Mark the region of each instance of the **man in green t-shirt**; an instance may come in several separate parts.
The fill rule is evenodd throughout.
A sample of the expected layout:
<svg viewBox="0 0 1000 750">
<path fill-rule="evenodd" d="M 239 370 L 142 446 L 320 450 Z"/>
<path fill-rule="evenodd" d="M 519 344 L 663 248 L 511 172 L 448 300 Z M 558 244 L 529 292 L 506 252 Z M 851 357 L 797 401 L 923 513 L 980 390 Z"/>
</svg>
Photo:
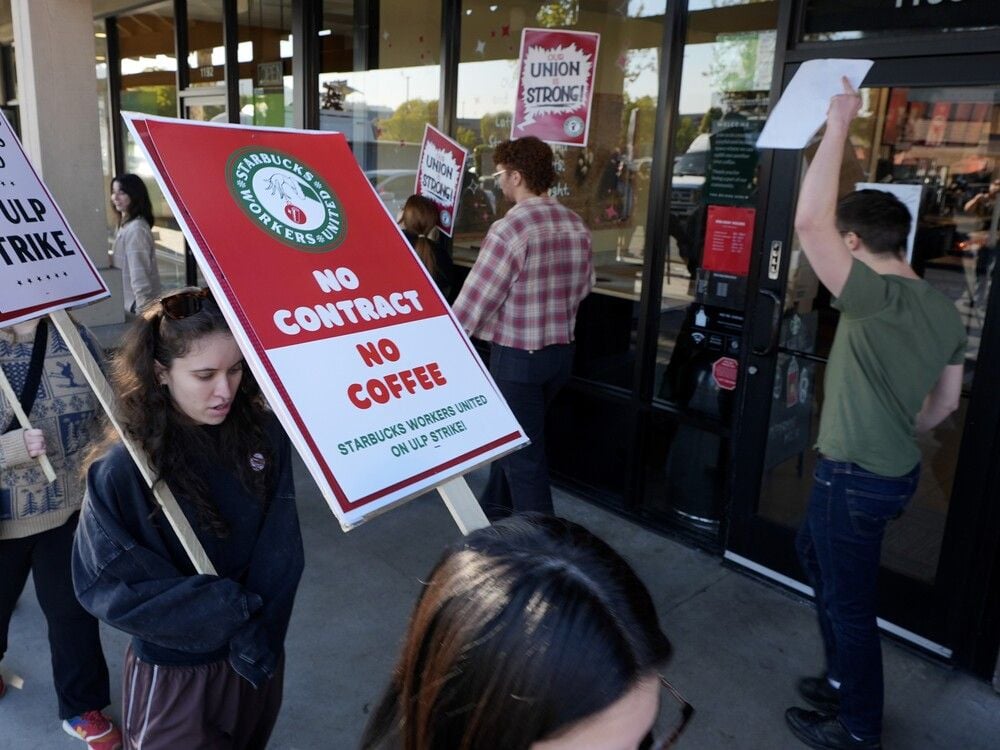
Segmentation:
<svg viewBox="0 0 1000 750">
<path fill-rule="evenodd" d="M 921 457 L 914 434 L 931 429 L 958 407 L 963 375 L 965 332 L 953 303 L 916 275 L 904 259 L 911 219 L 908 209 L 890 193 L 876 190 L 859 190 L 837 199 L 844 145 L 862 100 L 845 79 L 845 92 L 831 99 L 825 133 L 803 181 L 794 224 L 802 246 L 819 279 L 830 291 L 841 314 L 827 369 L 817 448 L 821 451 L 807 513 L 796 542 L 799 557 L 816 594 L 817 612 L 825 650 L 826 674 L 799 680 L 799 694 L 821 711 L 789 708 L 785 717 L 797 738 L 813 748 L 880 748 L 883 690 L 881 651 L 876 620 L 877 582 L 881 545 L 886 523 L 900 514 L 917 487 Z"/>
</svg>

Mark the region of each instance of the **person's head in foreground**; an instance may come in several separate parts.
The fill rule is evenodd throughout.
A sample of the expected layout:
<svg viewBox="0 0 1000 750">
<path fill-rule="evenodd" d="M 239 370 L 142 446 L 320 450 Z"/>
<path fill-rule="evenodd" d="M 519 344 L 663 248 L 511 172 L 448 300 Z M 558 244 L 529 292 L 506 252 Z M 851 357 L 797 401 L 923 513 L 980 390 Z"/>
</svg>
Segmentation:
<svg viewBox="0 0 1000 750">
<path fill-rule="evenodd" d="M 672 646 L 661 629 L 648 591 L 625 560 L 596 536 L 571 521 L 535 514 L 510 517 L 469 535 L 448 549 L 435 567 L 414 610 L 402 653 L 390 684 L 364 735 L 362 747 L 419 750 L 628 750 L 668 747 L 693 710 L 659 677 Z M 649 736 L 662 725 L 666 728 L 650 742 Z"/>
<path fill-rule="evenodd" d="M 190 459 L 192 452 L 215 452 L 235 472 L 246 488 L 262 498 L 271 477 L 263 426 L 265 407 L 258 385 L 249 372 L 244 372 L 244 359 L 216 302 L 207 289 L 189 288 L 168 292 L 142 312 L 134 321 L 112 366 L 111 378 L 118 396 L 118 418 L 124 430 L 144 448 L 159 476 L 195 502 L 202 524 L 223 536 L 226 527 L 207 494 L 204 478 L 197 475 Z M 94 450 L 99 458 L 108 443 L 118 440 L 114 428 L 106 430 L 105 445 Z M 259 471 L 245 458 L 259 453 L 267 469 Z M 216 428 L 211 435 L 201 428 Z"/>
</svg>

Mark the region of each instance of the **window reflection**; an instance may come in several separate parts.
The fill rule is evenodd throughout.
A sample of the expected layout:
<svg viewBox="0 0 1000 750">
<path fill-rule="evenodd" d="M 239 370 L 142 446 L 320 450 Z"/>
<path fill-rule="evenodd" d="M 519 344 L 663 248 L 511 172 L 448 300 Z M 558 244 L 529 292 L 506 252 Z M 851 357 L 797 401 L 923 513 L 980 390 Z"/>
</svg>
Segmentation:
<svg viewBox="0 0 1000 750">
<path fill-rule="evenodd" d="M 238 5 L 238 33 L 239 41 L 237 55 L 240 74 L 239 81 L 240 123 L 273 127 L 294 127 L 292 69 L 293 40 L 291 34 L 291 0 L 268 1 L 260 0 L 249 0 Z"/>
<path fill-rule="evenodd" d="M 177 62 L 174 43 L 173 2 L 161 2 L 133 13 L 117 16 L 120 53 L 121 91 L 121 110 L 172 117 L 177 116 L 177 97 L 176 80 Z M 185 243 L 183 235 L 153 175 L 152 169 L 129 133 L 124 130 L 124 153 L 125 171 L 137 174 L 145 183 L 151 198 L 155 222 L 153 229 L 160 279 L 165 290 L 185 286 Z"/>
<path fill-rule="evenodd" d="M 324 3 L 322 28 L 320 32 L 321 70 L 319 78 L 320 106 L 320 129 L 341 132 L 346 136 L 358 161 L 390 212 L 396 216 L 414 189 L 420 147 L 426 124 L 437 124 L 440 81 L 440 4 L 434 3 L 421 5 L 394 0 L 384 0 L 378 4 L 377 35 L 364 46 L 363 23 L 354 17 L 354 3 L 328 0 Z"/>
<path fill-rule="evenodd" d="M 665 0 L 631 1 L 599 7 L 571 1 L 495 3 L 490 0 L 465 0 L 462 7 L 462 34 L 458 85 L 456 138 L 471 151 L 455 228 L 455 262 L 471 266 L 479 244 L 491 224 L 510 208 L 491 176 L 495 169 L 492 155 L 495 144 L 510 137 L 516 90 L 521 33 L 525 27 L 597 32 L 601 34 L 587 147 L 554 146 L 557 182 L 550 193 L 579 213 L 592 231 L 597 281 L 595 292 L 582 304 L 578 317 L 575 375 L 626 388 L 631 387 L 649 195 L 649 180 L 660 68 L 659 56 Z"/>
<path fill-rule="evenodd" d="M 933 432 L 918 436 L 923 466 L 919 486 L 904 515 L 887 529 L 882 559 L 883 566 L 931 584 L 935 580 L 968 404 L 967 394 L 973 380 L 997 256 L 997 241 L 1000 213 L 1000 157 L 995 138 L 1000 120 L 1000 91 L 993 87 L 862 89 L 863 109 L 850 130 L 850 156 L 843 162 L 841 191 L 852 190 L 858 182 L 914 187 L 920 195 L 911 265 L 930 284 L 953 301 L 965 324 L 968 337 L 965 371 L 965 391 L 958 410 Z M 787 526 L 796 526 L 804 511 L 810 487 L 822 394 L 824 364 L 830 350 L 839 316 L 831 306 L 830 294 L 817 281 L 796 240 L 793 245 L 773 393 L 759 514 Z"/>
<path fill-rule="evenodd" d="M 719 358 L 739 359 L 747 276 L 752 248 L 753 228 L 760 219 L 757 195 L 758 155 L 754 144 L 767 116 L 776 38 L 777 3 L 704 0 L 690 4 L 687 41 L 684 52 L 678 123 L 674 133 L 669 240 L 663 280 L 656 365 L 655 397 L 722 422 L 727 420 L 732 392 L 720 387 L 710 368 Z"/>
</svg>

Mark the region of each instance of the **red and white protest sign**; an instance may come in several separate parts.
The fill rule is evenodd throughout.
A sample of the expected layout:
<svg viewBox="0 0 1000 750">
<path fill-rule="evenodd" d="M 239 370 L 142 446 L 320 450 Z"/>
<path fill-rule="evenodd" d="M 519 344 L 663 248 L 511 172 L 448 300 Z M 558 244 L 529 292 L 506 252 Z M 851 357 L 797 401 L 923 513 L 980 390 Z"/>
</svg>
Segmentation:
<svg viewBox="0 0 1000 750">
<path fill-rule="evenodd" d="M 148 157 L 216 299 L 223 308 L 250 367 L 341 524 L 348 529 L 379 509 L 424 491 L 527 442 L 525 436 L 430 277 L 379 200 L 340 133 L 197 123 L 131 114 L 126 120 Z"/>
<path fill-rule="evenodd" d="M 585 146 L 588 138 L 592 99 L 600 35 L 596 33 L 525 28 L 522 33 L 518 87 L 510 139 L 533 135 L 552 144 L 572 146 Z"/>
<path fill-rule="evenodd" d="M 712 366 L 712 373 L 713 379 L 719 388 L 725 390 L 734 390 L 737 384 L 738 372 L 738 363 L 736 359 L 729 357 L 721 357 L 714 362 Z"/>
<path fill-rule="evenodd" d="M 50 193 L 29 161 L 5 117 L 0 116 L 0 325 L 9 325 L 68 307 L 82 305 L 109 296 L 108 290 Z"/>
<path fill-rule="evenodd" d="M 438 207 L 438 225 L 441 231 L 451 237 L 461 195 L 461 184 L 464 171 L 467 152 L 461 145 L 432 126 L 426 125 L 420 154 L 415 189 L 415 193 L 431 200 Z"/>
<path fill-rule="evenodd" d="M 731 206 L 711 205 L 708 208 L 702 265 L 703 269 L 746 276 L 749 269 L 756 209 Z"/>
</svg>

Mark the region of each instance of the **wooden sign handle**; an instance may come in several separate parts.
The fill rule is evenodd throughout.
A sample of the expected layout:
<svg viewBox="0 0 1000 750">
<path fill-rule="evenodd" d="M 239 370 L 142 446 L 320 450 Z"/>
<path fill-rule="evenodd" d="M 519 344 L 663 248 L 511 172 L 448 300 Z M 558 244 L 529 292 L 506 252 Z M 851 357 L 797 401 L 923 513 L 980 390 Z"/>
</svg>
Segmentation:
<svg viewBox="0 0 1000 750">
<path fill-rule="evenodd" d="M 65 311 L 61 310 L 49 314 L 50 318 L 83 372 L 90 386 L 97 397 L 109 419 L 118 432 L 148 486 L 152 488 L 154 496 L 197 571 L 201 574 L 215 575 L 216 571 L 169 488 L 161 481 L 153 488 L 155 476 L 144 451 L 126 435 L 115 417 L 115 397 L 112 389 L 71 319 Z"/>
<path fill-rule="evenodd" d="M 32 429 L 28 415 L 24 412 L 19 399 L 2 369 L 0 367 L 0 389 L 5 399 L 10 405 L 22 428 L 27 429 Z M 48 456 L 44 453 L 34 459 L 38 462 L 48 482 L 53 483 L 57 477 Z"/>
<path fill-rule="evenodd" d="M 463 535 L 472 531 L 489 526 L 490 523 L 463 476 L 459 476 L 439 485 L 437 489 Z"/>
</svg>

